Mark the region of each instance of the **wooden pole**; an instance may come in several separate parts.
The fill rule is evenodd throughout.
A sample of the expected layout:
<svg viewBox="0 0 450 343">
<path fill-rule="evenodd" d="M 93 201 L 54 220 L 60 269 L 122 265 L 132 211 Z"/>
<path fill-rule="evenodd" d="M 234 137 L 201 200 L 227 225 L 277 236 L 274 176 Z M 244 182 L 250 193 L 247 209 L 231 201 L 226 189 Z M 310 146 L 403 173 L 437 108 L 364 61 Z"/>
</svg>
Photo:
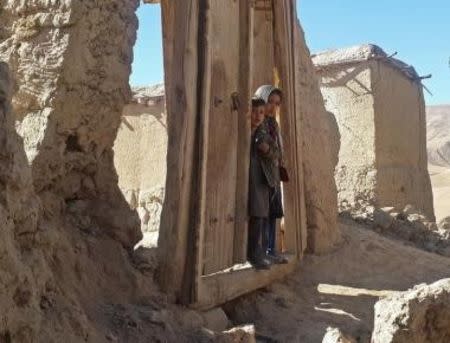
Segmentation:
<svg viewBox="0 0 450 343">
<path fill-rule="evenodd" d="M 180 298 L 184 293 L 185 299 L 188 290 L 183 289 L 183 285 L 188 285 L 187 279 L 192 276 L 186 272 L 186 267 L 189 253 L 189 241 L 192 237 L 193 218 L 192 214 L 193 198 L 195 194 L 195 169 L 197 165 L 196 145 L 198 144 L 198 108 L 197 104 L 198 60 L 198 26 L 199 4 L 197 0 L 162 0 L 162 12 L 166 100 L 168 120 L 168 143 L 166 189 L 165 199 L 161 219 L 158 247 L 160 262 L 158 277 L 159 284 L 163 290 Z"/>
</svg>

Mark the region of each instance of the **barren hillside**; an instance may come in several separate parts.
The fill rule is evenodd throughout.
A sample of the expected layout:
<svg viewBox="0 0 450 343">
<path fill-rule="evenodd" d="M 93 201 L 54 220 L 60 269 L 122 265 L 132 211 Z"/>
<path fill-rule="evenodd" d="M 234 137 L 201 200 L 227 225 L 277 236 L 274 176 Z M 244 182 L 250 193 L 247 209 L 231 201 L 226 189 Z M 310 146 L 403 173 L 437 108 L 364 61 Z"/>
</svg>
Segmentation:
<svg viewBox="0 0 450 343">
<path fill-rule="evenodd" d="M 446 167 L 450 167 L 450 105 L 441 105 L 439 106 L 431 106 L 427 107 L 427 125 L 428 147 L 428 155 L 429 163 L 440 166 Z"/>
<path fill-rule="evenodd" d="M 450 105 L 442 105 L 440 106 L 429 106 L 427 109 L 427 119 L 428 153 L 429 169 L 432 185 L 436 218 L 438 221 L 450 215 Z"/>
</svg>

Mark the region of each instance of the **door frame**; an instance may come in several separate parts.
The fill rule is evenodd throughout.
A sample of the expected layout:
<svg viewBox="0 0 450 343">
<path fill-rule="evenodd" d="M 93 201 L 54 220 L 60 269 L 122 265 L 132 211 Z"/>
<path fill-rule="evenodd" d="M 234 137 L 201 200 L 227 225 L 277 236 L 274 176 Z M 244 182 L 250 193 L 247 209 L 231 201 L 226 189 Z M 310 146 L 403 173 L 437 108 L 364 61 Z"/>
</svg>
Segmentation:
<svg viewBox="0 0 450 343">
<path fill-rule="evenodd" d="M 286 209 L 292 219 L 288 247 L 293 253 L 286 265 L 277 265 L 266 271 L 256 271 L 246 263 L 247 229 L 247 201 L 250 130 L 249 118 L 252 77 L 253 16 L 259 1 L 239 0 L 241 25 L 243 38 L 240 42 L 240 54 L 249 58 L 242 58 L 239 93 L 239 140 L 238 167 L 237 186 L 243 191 L 236 195 L 236 222 L 233 257 L 236 265 L 228 269 L 208 275 L 202 275 L 202 266 L 205 225 L 206 167 L 210 102 L 211 49 L 209 33 L 211 29 L 208 2 L 217 0 L 162 0 L 164 56 L 168 125 L 168 168 L 166 184 L 166 193 L 161 220 L 159 247 L 160 266 L 158 279 L 162 289 L 176 297 L 178 301 L 196 308 L 210 308 L 262 287 L 291 273 L 303 256 L 306 227 L 305 215 L 303 211 L 304 197 L 302 186 L 301 135 L 297 124 L 294 32 L 295 28 L 295 0 L 272 0 L 274 20 L 274 41 L 276 45 L 275 59 L 285 97 L 283 111 L 288 114 L 281 122 L 282 131 L 287 132 L 289 168 L 291 172 L 291 180 L 285 191 Z"/>
</svg>

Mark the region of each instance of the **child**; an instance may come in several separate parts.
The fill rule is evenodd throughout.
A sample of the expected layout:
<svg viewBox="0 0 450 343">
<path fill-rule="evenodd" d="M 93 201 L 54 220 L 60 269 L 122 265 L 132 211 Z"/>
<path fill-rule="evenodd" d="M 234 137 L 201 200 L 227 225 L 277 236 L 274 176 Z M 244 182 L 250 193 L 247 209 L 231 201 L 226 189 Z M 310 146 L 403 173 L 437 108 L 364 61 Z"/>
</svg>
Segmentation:
<svg viewBox="0 0 450 343">
<path fill-rule="evenodd" d="M 271 137 L 264 124 L 265 116 L 265 101 L 259 98 L 254 98 L 252 101 L 251 124 L 252 133 L 251 140 L 250 166 L 249 181 L 249 212 L 250 220 L 249 225 L 248 248 L 248 258 L 255 268 L 260 269 L 268 269 L 271 263 L 267 260 L 261 246 L 261 237 L 269 215 L 270 185 L 265 170 L 270 165 L 279 158 L 277 146 Z"/>
<path fill-rule="evenodd" d="M 275 118 L 277 112 L 283 100 L 283 94 L 281 90 L 271 85 L 263 85 L 256 91 L 255 95 L 263 99 L 266 103 L 266 118 L 264 123 L 270 135 L 275 141 L 279 151 L 279 158 L 273 166 L 273 173 L 269 176 L 273 177 L 273 182 L 271 182 L 270 201 L 269 217 L 263 231 L 263 248 L 267 254 L 271 262 L 279 264 L 287 263 L 289 261 L 286 258 L 276 252 L 276 221 L 284 216 L 283 209 L 279 168 L 283 165 L 283 156 L 282 158 L 283 148 L 282 139 L 279 126 Z"/>
</svg>

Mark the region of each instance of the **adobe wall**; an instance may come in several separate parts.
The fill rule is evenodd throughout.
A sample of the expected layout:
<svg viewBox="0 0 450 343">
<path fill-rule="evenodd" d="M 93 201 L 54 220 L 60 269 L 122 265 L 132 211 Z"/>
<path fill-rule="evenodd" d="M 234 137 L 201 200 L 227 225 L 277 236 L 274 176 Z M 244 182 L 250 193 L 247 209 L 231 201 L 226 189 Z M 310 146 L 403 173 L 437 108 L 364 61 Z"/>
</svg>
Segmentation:
<svg viewBox="0 0 450 343">
<path fill-rule="evenodd" d="M 380 207 L 391 206 L 402 209 L 409 204 L 425 214 L 431 220 L 435 220 L 433 205 L 433 197 L 427 164 L 426 115 L 422 85 L 405 77 L 401 72 L 389 65 L 378 61 L 371 61 L 371 67 L 373 75 L 372 83 L 374 92 L 375 128 L 376 133 L 375 146 L 377 177 L 376 199 Z"/>
<path fill-rule="evenodd" d="M 327 110 L 333 114 L 337 121 L 341 137 L 341 143 L 339 153 L 339 161 L 335 171 L 335 176 L 338 192 L 338 205 L 339 211 L 354 209 L 372 203 L 375 196 L 376 180 L 375 151 L 375 126 L 374 99 L 372 95 L 372 73 L 369 63 L 362 63 L 356 66 L 335 67 L 331 66 L 318 72 L 321 79 L 321 88 Z"/>
<path fill-rule="evenodd" d="M 114 162 L 119 178 L 119 186 L 127 201 L 132 209 L 137 209 L 141 220 L 141 228 L 145 236 L 147 232 L 155 232 L 159 230 L 160 218 L 164 197 L 167 163 L 167 117 L 165 111 L 165 101 L 163 97 L 158 100 L 143 104 L 132 102 L 124 107 L 121 123 L 114 146 Z"/>
<path fill-rule="evenodd" d="M 1 255 L 0 272 L 2 276 L 0 299 L 0 305 L 3 310 L 0 316 L 0 340 L 5 341 L 17 341 L 22 342 L 31 340 L 31 334 L 39 328 L 41 319 L 38 303 L 38 295 L 42 290 L 44 281 L 48 273 L 42 273 L 38 279 L 33 272 L 33 267 L 43 262 L 39 255 L 25 249 L 32 242 L 32 237 L 36 231 L 40 205 L 39 199 L 33 194 L 31 175 L 23 149 L 23 145 L 14 128 L 14 120 L 10 108 L 12 89 L 12 83 L 8 66 L 0 60 L 0 140 L 1 144 L 0 159 L 0 247 Z"/>
<path fill-rule="evenodd" d="M 294 31 L 296 65 L 297 104 L 298 108 L 297 127 L 301 128 L 303 140 L 303 157 L 304 181 L 308 235 L 307 251 L 320 254 L 331 250 L 336 243 L 340 241 L 340 233 L 337 222 L 337 192 L 334 177 L 334 169 L 338 161 L 337 150 L 339 146 L 339 131 L 334 117 L 326 111 L 314 67 L 312 63 L 311 56 L 306 44 L 303 30 L 299 22 Z"/>
<path fill-rule="evenodd" d="M 129 96 L 128 83 L 136 25 L 135 11 L 138 1 L 111 0 L 107 2 L 70 1 L 0 1 L 0 61 L 6 61 L 10 66 L 0 62 L 0 225 L 1 284 L 0 307 L 5 310 L 0 314 L 0 342 L 57 342 L 106 341 L 107 327 L 112 304 L 132 304 L 138 298 L 151 293 L 152 277 L 146 277 L 131 264 L 128 248 L 140 239 L 138 217 L 128 207 L 117 185 L 117 177 L 114 171 L 112 148 L 124 102 Z M 14 92 L 11 107 L 9 99 Z"/>
<path fill-rule="evenodd" d="M 396 60 L 387 60 L 382 49 L 368 45 L 327 52 L 316 56 L 314 60 L 317 65 L 317 72 L 321 80 L 321 89 L 327 109 L 334 114 L 338 123 L 341 136 L 341 148 L 339 152 L 339 162 L 334 176 L 338 187 L 339 211 L 347 211 L 365 212 L 367 206 L 384 207 L 394 207 L 402 211 L 406 205 L 410 205 L 426 215 L 430 220 L 434 220 L 434 215 L 431 184 L 427 169 L 425 108 L 422 87 L 419 82 L 412 80 L 414 70 L 400 71 L 403 62 Z"/>
<path fill-rule="evenodd" d="M 120 213 L 121 223 L 113 223 L 104 218 L 109 224 L 108 234 L 114 236 L 127 246 L 133 246 L 140 238 L 138 215 L 130 211 L 117 186 L 117 176 L 114 169 L 112 147 L 120 121 L 121 111 L 125 102 L 129 97 L 128 81 L 137 26 L 135 12 L 139 0 L 114 0 L 102 3 L 87 1 L 64 2 L 39 0 L 35 1 L 2 3 L 0 22 L 4 25 L 0 34 L 0 58 L 10 64 L 16 83 L 13 105 L 15 116 L 18 121 L 17 130 L 24 139 L 25 150 L 32 169 L 34 189 L 42 196 L 65 202 L 75 199 L 93 199 L 92 207 Z M 44 206 L 47 211 L 51 210 L 45 201 Z"/>
</svg>

